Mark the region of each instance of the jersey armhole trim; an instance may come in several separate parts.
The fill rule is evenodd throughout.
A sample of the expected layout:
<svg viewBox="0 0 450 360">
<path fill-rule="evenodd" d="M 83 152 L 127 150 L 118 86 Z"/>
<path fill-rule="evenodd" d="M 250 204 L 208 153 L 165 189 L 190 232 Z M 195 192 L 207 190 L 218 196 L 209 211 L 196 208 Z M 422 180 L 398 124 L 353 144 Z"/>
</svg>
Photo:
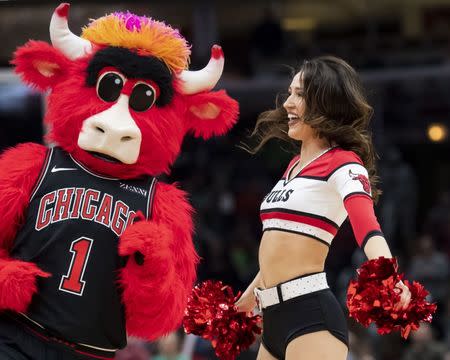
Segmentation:
<svg viewBox="0 0 450 360">
<path fill-rule="evenodd" d="M 89 169 L 84 165 L 73 157 L 72 154 L 68 153 L 69 156 L 74 163 L 78 166 L 85 172 L 93 176 L 103 179 L 107 180 L 116 181 L 120 180 L 120 179 L 112 177 L 110 177 L 95 173 L 95 172 Z"/>
<path fill-rule="evenodd" d="M 154 177 L 151 182 L 149 189 L 149 193 L 147 201 L 147 212 L 146 216 L 147 220 L 150 220 L 152 216 L 153 212 L 153 208 L 154 196 L 156 189 L 157 179 Z"/>
<path fill-rule="evenodd" d="M 38 178 L 33 188 L 30 198 L 29 202 L 31 202 L 42 184 L 43 181 L 48 171 L 49 166 L 50 164 L 54 149 L 53 148 L 49 148 L 48 150 L 47 148 L 46 156 L 42 167 Z"/>
</svg>

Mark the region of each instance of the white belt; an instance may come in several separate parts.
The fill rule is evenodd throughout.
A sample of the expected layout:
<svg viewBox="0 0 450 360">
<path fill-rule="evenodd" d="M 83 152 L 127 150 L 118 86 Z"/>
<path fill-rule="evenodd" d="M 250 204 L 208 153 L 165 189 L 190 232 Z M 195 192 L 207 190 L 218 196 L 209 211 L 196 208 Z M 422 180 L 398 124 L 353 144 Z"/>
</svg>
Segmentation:
<svg viewBox="0 0 450 360">
<path fill-rule="evenodd" d="M 325 289 L 329 288 L 326 277 L 326 273 L 322 272 L 292 280 L 270 288 L 264 289 L 255 288 L 254 292 L 257 302 L 260 311 L 265 308 L 299 296 Z"/>
</svg>

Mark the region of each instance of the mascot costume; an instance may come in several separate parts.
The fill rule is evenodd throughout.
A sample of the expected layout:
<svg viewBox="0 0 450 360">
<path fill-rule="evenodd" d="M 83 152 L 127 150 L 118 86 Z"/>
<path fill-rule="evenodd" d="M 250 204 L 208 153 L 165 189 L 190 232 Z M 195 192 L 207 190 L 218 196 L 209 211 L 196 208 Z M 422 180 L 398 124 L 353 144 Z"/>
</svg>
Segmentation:
<svg viewBox="0 0 450 360">
<path fill-rule="evenodd" d="M 178 31 L 159 21 L 125 12 L 113 13 L 93 21 L 84 29 L 80 38 L 68 29 L 69 4 L 61 4 L 54 12 L 50 25 L 51 44 L 39 41 L 30 41 L 16 51 L 13 63 L 24 82 L 43 92 L 49 91 L 45 121 L 49 130 L 47 139 L 54 147 L 31 143 L 21 144 L 4 152 L 0 159 L 0 359 L 113 359 L 116 350 L 125 347 L 127 334 L 151 340 L 169 332 L 180 326 L 196 274 L 197 255 L 192 242 L 192 210 L 185 193 L 174 185 L 158 182 L 154 176 L 168 172 L 180 151 L 183 138 L 187 132 L 205 138 L 224 134 L 237 121 L 238 104 L 223 91 L 210 92 L 222 74 L 224 59 L 221 48 L 214 45 L 210 61 L 203 70 L 188 71 L 190 47 Z"/>
</svg>

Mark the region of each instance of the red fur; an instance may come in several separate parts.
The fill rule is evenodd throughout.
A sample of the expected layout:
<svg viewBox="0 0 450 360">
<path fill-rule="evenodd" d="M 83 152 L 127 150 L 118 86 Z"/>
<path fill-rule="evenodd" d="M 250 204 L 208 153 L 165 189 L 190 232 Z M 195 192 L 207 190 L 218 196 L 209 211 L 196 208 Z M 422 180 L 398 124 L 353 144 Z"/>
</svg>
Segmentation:
<svg viewBox="0 0 450 360">
<path fill-rule="evenodd" d="M 183 138 L 186 132 L 186 128 L 184 122 L 183 117 L 178 114 L 185 114 L 186 105 L 182 96 L 175 94 L 172 103 L 168 106 L 161 108 L 154 106 L 149 111 L 142 113 L 135 112 L 131 109 L 130 112 L 140 129 L 142 134 L 142 138 L 140 154 L 137 163 L 132 165 L 114 164 L 105 164 L 105 162 L 90 155 L 77 147 L 73 152 L 75 157 L 91 168 L 96 169 L 100 169 L 106 174 L 121 178 L 132 178 L 144 174 L 155 175 L 163 173 L 168 173 L 171 165 L 179 154 Z M 61 136 L 65 129 L 61 128 Z"/>
<path fill-rule="evenodd" d="M 57 83 L 62 81 L 70 64 L 69 60 L 60 52 L 47 43 L 42 41 L 35 41 L 31 40 L 17 50 L 14 55 L 14 60 L 10 62 L 16 66 L 15 72 L 20 75 L 23 81 L 29 85 L 35 87 L 41 91 L 45 91 L 51 88 Z M 54 72 L 53 76 L 44 76 L 38 69 L 39 64 L 43 64 L 50 65 Z"/>
<path fill-rule="evenodd" d="M 19 145 L 4 152 L 0 156 L 0 215 L 2 220 L 0 222 L 0 249 L 10 250 L 11 246 L 18 229 L 23 222 L 26 209 L 34 186 L 38 177 L 46 155 L 46 147 L 38 144 L 28 143 Z"/>
<path fill-rule="evenodd" d="M 238 104 L 223 91 L 206 92 L 188 96 L 180 93 L 177 79 L 172 80 L 175 92 L 171 103 L 163 107 L 154 106 L 146 112 L 138 113 L 130 109 L 130 114 L 141 130 L 142 140 L 138 161 L 134 164 L 113 164 L 94 157 L 78 147 L 78 137 L 84 121 L 90 117 L 108 109 L 114 103 L 106 103 L 97 97 L 95 86 L 86 86 L 86 69 L 93 54 L 71 61 L 58 50 L 43 42 L 31 41 L 16 51 L 13 63 L 25 82 L 43 91 L 50 90 L 45 121 L 49 126 L 48 140 L 57 144 L 93 171 L 122 179 L 167 173 L 179 154 L 183 139 L 188 131 L 206 139 L 214 135 L 222 135 L 236 123 L 238 115 Z M 192 208 L 186 200 L 186 194 L 172 185 L 158 183 L 155 195 L 152 219 L 135 223 L 122 234 L 119 244 L 119 255 L 129 255 L 129 260 L 119 275 L 119 282 L 123 290 L 123 300 L 125 307 L 128 333 L 152 340 L 171 331 L 180 325 L 195 276 L 198 259 L 192 241 Z M 28 144 L 6 153 L 0 160 L 0 246 L 0 250 L 9 248 L 23 218 L 32 188 L 42 166 L 45 153 L 45 147 Z M 18 309 L 24 309 L 35 290 L 35 277 L 47 275 L 33 265 L 8 259 L 5 250 L 0 267 L 0 294 L 6 289 L 8 293 L 6 300 L 0 297 L 0 307 L 12 308 L 12 301 L 19 299 Z M 215 119 L 208 119 L 189 110 L 193 107 L 201 109 L 210 103 L 220 110 Z M 137 250 L 145 256 L 143 265 L 136 264 L 133 255 Z M 23 287 L 23 293 L 14 287 Z M 95 50 L 102 48 L 96 45 Z"/>
<path fill-rule="evenodd" d="M 0 310 L 11 310 L 21 312 L 25 312 L 29 305 L 33 296 L 37 290 L 36 277 L 48 277 L 51 275 L 39 269 L 37 265 L 33 263 L 7 258 L 0 258 Z"/>
<path fill-rule="evenodd" d="M 18 311 L 25 311 L 29 304 L 33 295 L 36 291 L 36 276 L 46 277 L 51 275 L 42 271 L 35 264 L 9 258 L 8 254 L 18 229 L 23 222 L 30 196 L 38 177 L 45 158 L 46 148 L 42 145 L 27 143 L 5 151 L 0 157 L 0 212 L 2 219 L 0 223 L 0 310 L 8 309 Z"/>
<path fill-rule="evenodd" d="M 192 208 L 186 200 L 186 194 L 172 185 L 158 183 L 155 194 L 154 211 L 152 221 L 139 222 L 131 226 L 125 231 L 120 240 L 119 252 L 122 256 L 131 255 L 120 276 L 120 282 L 123 289 L 123 298 L 126 310 L 127 330 L 129 334 L 152 340 L 161 336 L 175 329 L 180 325 L 187 302 L 187 297 L 190 293 L 195 279 L 195 269 L 198 259 L 192 243 L 192 236 L 193 228 L 191 216 Z M 141 252 L 144 256 L 144 265 L 137 265 L 132 255 L 137 251 Z"/>
<path fill-rule="evenodd" d="M 176 91 L 171 103 L 163 107 L 154 106 L 146 112 L 138 113 L 130 109 L 130 113 L 141 130 L 142 138 L 140 153 L 137 163 L 129 165 L 109 163 L 94 157 L 78 147 L 77 142 L 83 121 L 93 115 L 109 108 L 113 104 L 104 102 L 97 97 L 95 87 L 87 87 L 85 83 L 86 69 L 92 54 L 71 62 L 57 50 L 43 42 L 30 41 L 16 52 L 13 62 L 17 66 L 16 70 L 26 82 L 33 85 L 41 90 L 52 89 L 48 99 L 48 109 L 45 119 L 50 129 L 47 140 L 56 143 L 88 167 L 106 175 L 124 179 L 137 177 L 144 174 L 153 175 L 168 173 L 171 165 L 179 154 L 183 139 L 187 131 L 193 132 L 196 136 L 207 138 L 213 135 L 222 135 L 236 122 L 238 114 L 238 104 L 223 91 L 208 92 L 187 96 L 178 92 L 179 85 L 175 79 L 173 84 Z M 201 120 L 188 110 L 190 106 L 200 106 L 211 103 L 222 109 L 217 119 Z M 36 69 L 35 64 L 40 62 L 55 63 L 60 70 L 49 78 L 45 77 Z"/>
<path fill-rule="evenodd" d="M 188 107 L 193 106 L 198 106 L 210 103 L 215 105 L 221 109 L 221 111 L 215 119 L 202 119 L 196 116 L 191 112 L 187 112 L 187 123 L 190 131 L 197 137 L 201 137 L 207 139 L 214 135 L 222 135 L 228 131 L 236 122 L 239 114 L 239 110 L 238 103 L 233 99 L 228 96 L 224 90 L 221 90 L 216 92 L 206 92 L 193 95 L 188 98 Z"/>
</svg>

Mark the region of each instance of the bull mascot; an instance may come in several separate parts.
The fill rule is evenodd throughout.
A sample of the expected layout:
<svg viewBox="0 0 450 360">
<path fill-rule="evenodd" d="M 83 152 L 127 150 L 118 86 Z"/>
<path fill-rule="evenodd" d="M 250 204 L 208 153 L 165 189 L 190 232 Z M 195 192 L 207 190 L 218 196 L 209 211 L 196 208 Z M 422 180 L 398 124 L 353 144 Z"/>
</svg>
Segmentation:
<svg viewBox="0 0 450 360">
<path fill-rule="evenodd" d="M 40 41 L 30 41 L 16 51 L 13 63 L 24 82 L 43 92 L 49 91 L 45 122 L 49 129 L 47 140 L 53 147 L 32 143 L 21 144 L 4 152 L 0 158 L 0 359 L 111 359 L 117 350 L 125 346 L 127 334 L 151 340 L 171 331 L 181 324 L 188 297 L 195 279 L 198 259 L 192 240 L 193 227 L 192 210 L 183 191 L 176 186 L 157 181 L 155 176 L 168 172 L 180 151 L 183 138 L 188 132 L 203 138 L 224 134 L 237 121 L 238 104 L 223 91 L 210 92 L 222 74 L 224 59 L 221 48 L 214 45 L 210 61 L 203 70 L 188 71 L 190 47 L 178 31 L 159 21 L 125 12 L 113 13 L 93 21 L 84 29 L 80 38 L 68 29 L 69 4 L 63 3 L 55 10 L 50 23 L 51 45 Z"/>
</svg>

